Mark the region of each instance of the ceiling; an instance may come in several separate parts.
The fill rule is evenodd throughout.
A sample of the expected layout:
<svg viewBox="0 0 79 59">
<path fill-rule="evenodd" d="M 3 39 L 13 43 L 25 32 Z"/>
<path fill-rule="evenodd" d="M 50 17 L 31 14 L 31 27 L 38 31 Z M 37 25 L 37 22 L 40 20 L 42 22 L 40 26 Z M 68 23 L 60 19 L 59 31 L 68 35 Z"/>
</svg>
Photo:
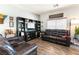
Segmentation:
<svg viewBox="0 0 79 59">
<path fill-rule="evenodd" d="M 16 4 L 18 5 L 14 5 L 12 6 L 17 6 L 15 7 L 25 10 L 23 11 L 28 11 L 39 15 L 39 14 L 53 10 L 60 8 L 67 7 L 71 5 L 69 4 Z"/>
</svg>

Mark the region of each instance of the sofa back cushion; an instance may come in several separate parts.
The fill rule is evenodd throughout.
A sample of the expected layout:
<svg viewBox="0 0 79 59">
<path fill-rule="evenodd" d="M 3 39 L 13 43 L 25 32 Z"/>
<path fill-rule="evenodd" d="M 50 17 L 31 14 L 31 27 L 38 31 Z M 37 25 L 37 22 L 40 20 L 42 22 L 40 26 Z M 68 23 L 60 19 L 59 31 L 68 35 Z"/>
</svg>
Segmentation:
<svg viewBox="0 0 79 59">
<path fill-rule="evenodd" d="M 49 29 L 48 28 L 45 32 L 46 35 L 50 35 L 51 30 Z"/>
<path fill-rule="evenodd" d="M 58 35 L 66 36 L 64 35 L 69 36 L 70 36 L 70 31 L 68 30 L 58 30 Z"/>
<path fill-rule="evenodd" d="M 45 31 L 46 35 L 47 35 L 60 36 L 66 36 L 64 35 L 70 36 L 70 32 L 71 31 L 67 30 L 55 29 L 48 29 Z"/>
</svg>

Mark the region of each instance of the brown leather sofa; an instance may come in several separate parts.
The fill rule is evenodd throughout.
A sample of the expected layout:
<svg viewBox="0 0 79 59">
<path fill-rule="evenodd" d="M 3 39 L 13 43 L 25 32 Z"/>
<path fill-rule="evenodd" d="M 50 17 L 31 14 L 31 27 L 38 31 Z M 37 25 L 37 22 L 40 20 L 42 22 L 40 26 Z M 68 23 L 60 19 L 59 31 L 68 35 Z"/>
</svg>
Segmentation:
<svg viewBox="0 0 79 59">
<path fill-rule="evenodd" d="M 65 45 L 66 46 L 70 46 L 70 39 L 71 41 L 70 35 L 70 31 L 68 30 L 55 29 L 47 29 L 43 35 L 42 34 L 42 39 L 48 41 L 53 42 L 59 44 Z"/>
<path fill-rule="evenodd" d="M 33 44 L 29 43 L 31 44 L 25 42 L 23 39 L 23 37 L 17 37 L 5 38 L 0 36 L 0 55 L 37 55 L 37 45 Z"/>
</svg>

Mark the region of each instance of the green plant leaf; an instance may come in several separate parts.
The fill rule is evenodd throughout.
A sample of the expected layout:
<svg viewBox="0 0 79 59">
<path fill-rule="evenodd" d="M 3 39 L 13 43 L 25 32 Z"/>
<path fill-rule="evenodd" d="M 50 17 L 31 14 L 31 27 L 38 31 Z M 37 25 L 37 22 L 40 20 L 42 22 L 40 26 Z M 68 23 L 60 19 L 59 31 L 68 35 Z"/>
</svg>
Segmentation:
<svg viewBox="0 0 79 59">
<path fill-rule="evenodd" d="M 75 35 L 79 35 L 79 27 L 76 27 L 75 30 Z"/>
</svg>

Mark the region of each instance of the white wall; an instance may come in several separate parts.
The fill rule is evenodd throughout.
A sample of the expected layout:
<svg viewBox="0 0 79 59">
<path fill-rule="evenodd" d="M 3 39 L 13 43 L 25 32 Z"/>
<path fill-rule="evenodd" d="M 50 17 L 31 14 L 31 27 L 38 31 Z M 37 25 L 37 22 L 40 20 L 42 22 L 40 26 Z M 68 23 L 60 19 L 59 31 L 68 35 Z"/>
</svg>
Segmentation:
<svg viewBox="0 0 79 59">
<path fill-rule="evenodd" d="M 64 13 L 64 17 L 67 17 L 68 19 L 79 18 L 79 5 L 72 5 L 72 6 L 60 9 L 59 9 L 52 11 L 47 12 L 42 14 L 40 14 L 40 19 L 42 23 L 42 27 L 41 30 L 45 30 L 47 25 L 46 26 L 48 19 L 49 21 L 49 15 L 51 15 L 59 13 Z"/>
<path fill-rule="evenodd" d="M 35 20 L 39 20 L 39 16 L 30 12 L 26 11 L 25 12 L 22 8 L 22 10 L 18 8 L 11 5 L 0 5 L 0 13 L 3 14 L 8 15 L 6 19 L 4 20 L 4 24 L 0 24 L 0 33 L 4 35 L 4 30 L 7 28 L 9 28 L 9 16 L 13 16 L 14 18 L 15 25 L 14 23 L 14 29 L 16 29 L 16 17 L 18 16 L 27 18 Z"/>
</svg>

